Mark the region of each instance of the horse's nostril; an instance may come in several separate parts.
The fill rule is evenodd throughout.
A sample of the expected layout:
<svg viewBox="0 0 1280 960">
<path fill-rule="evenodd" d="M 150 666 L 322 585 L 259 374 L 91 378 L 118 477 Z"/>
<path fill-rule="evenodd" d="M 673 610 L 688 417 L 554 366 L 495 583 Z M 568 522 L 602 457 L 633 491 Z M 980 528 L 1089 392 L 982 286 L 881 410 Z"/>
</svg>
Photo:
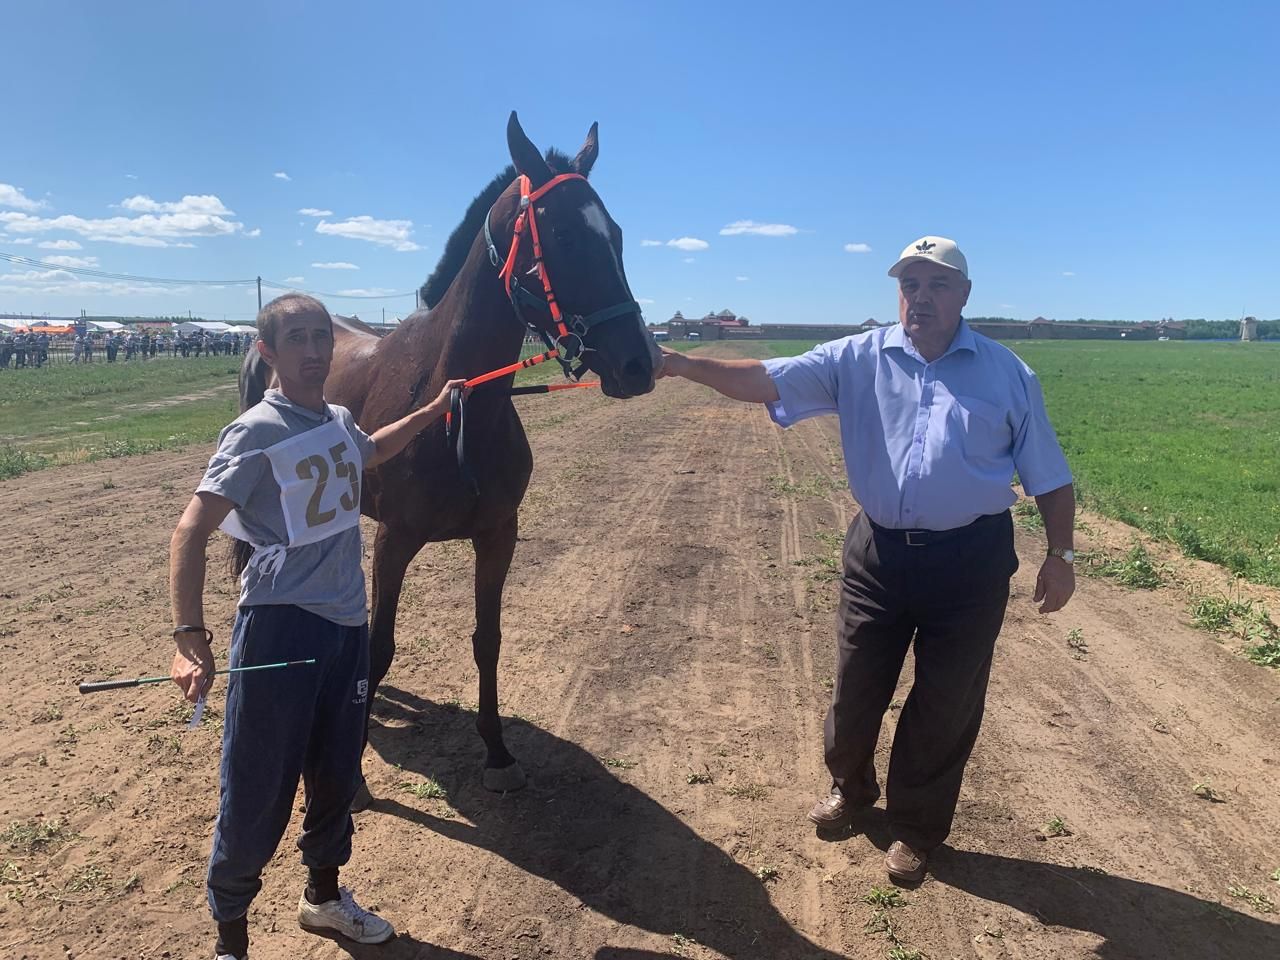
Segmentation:
<svg viewBox="0 0 1280 960">
<path fill-rule="evenodd" d="M 624 365 L 623 370 L 624 376 L 637 379 L 647 377 L 649 373 L 645 368 L 644 364 L 638 359 L 631 359 Z"/>
</svg>

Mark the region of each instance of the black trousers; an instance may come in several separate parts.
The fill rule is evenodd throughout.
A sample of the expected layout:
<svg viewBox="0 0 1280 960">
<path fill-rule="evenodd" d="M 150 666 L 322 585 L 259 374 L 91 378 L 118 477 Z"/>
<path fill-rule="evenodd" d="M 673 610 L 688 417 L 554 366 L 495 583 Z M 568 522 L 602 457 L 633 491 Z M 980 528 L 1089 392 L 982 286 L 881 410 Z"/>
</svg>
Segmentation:
<svg viewBox="0 0 1280 960">
<path fill-rule="evenodd" d="M 887 812 L 892 836 L 918 849 L 930 850 L 942 843 L 950 832 L 964 770 L 980 729 L 994 647 L 1007 605 L 1010 578 L 1017 569 L 1011 518 L 1007 511 L 946 532 L 893 531 L 875 526 L 862 514 L 851 524 L 844 546 L 844 569 L 837 620 L 838 668 L 825 730 L 825 757 L 835 785 L 853 804 L 871 804 L 880 797 L 873 757 L 883 717 L 889 705 L 909 646 L 915 641 L 915 682 L 902 708 L 893 743 L 887 780 Z"/>
</svg>

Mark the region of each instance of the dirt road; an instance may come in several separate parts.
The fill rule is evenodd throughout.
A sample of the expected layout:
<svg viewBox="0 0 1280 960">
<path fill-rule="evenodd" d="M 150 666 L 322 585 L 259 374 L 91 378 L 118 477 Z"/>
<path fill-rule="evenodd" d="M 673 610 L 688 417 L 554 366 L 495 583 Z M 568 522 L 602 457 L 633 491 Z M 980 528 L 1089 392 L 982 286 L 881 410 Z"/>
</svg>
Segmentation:
<svg viewBox="0 0 1280 960">
<path fill-rule="evenodd" d="M 1041 543 L 1019 530 L 1022 563 L 994 668 L 986 722 L 965 783 L 956 828 L 926 883 L 879 916 L 862 898 L 885 881 L 880 864 L 887 838 L 881 815 L 835 841 L 816 837 L 803 813 L 826 786 L 820 736 L 833 668 L 831 562 L 856 507 L 844 488 L 835 422 L 810 422 L 782 433 L 764 415 L 679 381 L 627 404 L 582 394 L 520 400 L 538 460 L 507 597 L 500 691 L 511 747 L 532 777 L 525 792 L 497 797 L 480 787 L 481 745 L 473 730 L 476 673 L 470 656 L 470 547 L 460 543 L 426 549 L 411 568 L 400 619 L 398 658 L 379 701 L 365 773 L 379 803 L 357 818 L 356 857 L 343 876 L 402 931 L 386 948 L 347 947 L 299 932 L 293 915 L 302 877 L 292 843 L 283 843 L 252 914 L 253 958 L 448 958 L 452 960 L 885 957 L 893 947 L 941 958 L 1280 958 L 1280 922 L 1231 888 L 1280 899 L 1269 873 L 1280 867 L 1280 674 L 1251 664 L 1187 624 L 1184 598 L 1173 587 L 1145 593 L 1086 578 L 1066 612 L 1041 618 L 1029 600 Z M 211 941 L 201 882 L 216 805 L 221 687 L 203 727 L 185 734 L 183 708 L 171 686 L 79 698 L 76 681 L 167 670 L 167 539 L 208 451 L 71 466 L 0 484 L 7 519 L 0 531 L 0 646 L 7 711 L 0 715 L 0 827 L 11 827 L 0 855 L 0 958 L 207 958 Z M 221 570 L 210 573 L 209 619 L 224 646 L 236 592 Z M 1060 816 L 1071 834 L 1040 841 L 1034 832 Z M 442 786 L 448 799 L 429 799 L 425 777 Z M 1205 782 L 1222 803 L 1199 798 L 1192 787 Z M 1124 534 L 1089 518 L 1100 537 Z M 896 714 L 888 713 L 881 770 Z"/>
</svg>

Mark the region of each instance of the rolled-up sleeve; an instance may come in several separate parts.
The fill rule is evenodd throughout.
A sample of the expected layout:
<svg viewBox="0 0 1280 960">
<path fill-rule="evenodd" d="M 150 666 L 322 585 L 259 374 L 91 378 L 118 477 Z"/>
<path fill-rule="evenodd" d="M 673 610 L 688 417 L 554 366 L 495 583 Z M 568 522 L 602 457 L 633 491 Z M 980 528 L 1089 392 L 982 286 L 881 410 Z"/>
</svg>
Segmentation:
<svg viewBox="0 0 1280 960">
<path fill-rule="evenodd" d="M 1069 466 L 1048 416 L 1038 378 L 1029 370 L 1025 370 L 1021 379 L 1026 403 L 1025 412 L 1015 433 L 1012 453 L 1015 468 L 1025 493 L 1030 496 L 1038 496 L 1052 491 L 1071 483 L 1073 479 Z"/>
<path fill-rule="evenodd" d="M 764 360 L 764 365 L 779 394 L 779 401 L 766 404 L 771 419 L 780 426 L 787 427 L 804 419 L 838 412 L 838 363 L 830 344 L 822 344 L 799 356 Z"/>
</svg>

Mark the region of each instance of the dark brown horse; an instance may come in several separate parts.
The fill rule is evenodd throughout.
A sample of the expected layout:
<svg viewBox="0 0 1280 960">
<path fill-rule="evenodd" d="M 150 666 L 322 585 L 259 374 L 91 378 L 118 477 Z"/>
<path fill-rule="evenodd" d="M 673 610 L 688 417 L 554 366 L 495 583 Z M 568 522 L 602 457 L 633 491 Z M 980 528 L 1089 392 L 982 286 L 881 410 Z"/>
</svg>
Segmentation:
<svg viewBox="0 0 1280 960">
<path fill-rule="evenodd" d="M 335 352 L 325 398 L 349 408 L 363 429 L 372 433 L 435 396 L 448 379 L 476 376 L 517 360 L 529 326 L 558 336 L 544 304 L 510 297 L 493 261 L 506 259 L 521 203 L 516 174 L 527 176 L 534 190 L 566 172 L 582 175 L 559 183 L 535 201 L 544 267 L 565 318 L 609 317 L 582 334 L 582 362 L 599 376 L 604 393 L 620 399 L 652 391 L 659 352 L 636 307 L 622 267 L 622 234 L 585 178 L 599 153 L 595 124 L 574 160 L 552 151 L 544 158 L 526 136 L 512 112 L 506 135 L 513 164 L 476 198 L 423 291 L 429 310 L 416 312 L 382 339 L 356 323 L 335 321 Z M 500 650 L 502 593 L 517 539 L 517 515 L 532 471 L 532 456 L 523 427 L 508 394 L 513 375 L 476 389 L 466 405 L 468 483 L 440 424 L 423 432 L 401 455 L 365 474 L 361 511 L 378 522 L 374 551 L 369 704 L 393 660 L 396 611 L 407 566 L 426 543 L 467 538 L 474 544 L 476 627 L 471 640 L 479 675 L 478 730 L 487 748 L 483 784 L 496 792 L 520 788 L 526 776 L 505 745 L 498 710 L 497 671 Z M 256 351 L 249 351 L 241 376 L 242 409 L 260 400 L 271 373 Z M 542 293 L 541 282 L 527 282 L 533 263 L 531 245 L 525 241 L 512 273 L 526 289 Z M 486 222 L 496 256 L 486 239 Z"/>
</svg>

